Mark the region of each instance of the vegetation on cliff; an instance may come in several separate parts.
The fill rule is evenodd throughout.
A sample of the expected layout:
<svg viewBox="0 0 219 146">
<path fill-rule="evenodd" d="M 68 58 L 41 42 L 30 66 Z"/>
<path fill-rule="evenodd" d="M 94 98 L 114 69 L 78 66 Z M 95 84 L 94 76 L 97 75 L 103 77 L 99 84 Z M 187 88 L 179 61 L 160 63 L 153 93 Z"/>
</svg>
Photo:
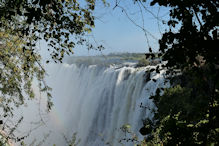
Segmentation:
<svg viewBox="0 0 219 146">
<path fill-rule="evenodd" d="M 206 0 L 202 1 L 194 0 L 175 1 L 161 0 L 153 0 L 150 5 L 157 5 L 165 7 L 170 7 L 169 20 L 167 24 L 169 28 L 169 30 L 165 32 L 159 42 L 160 45 L 159 54 L 163 56 L 163 60 L 168 62 L 162 66 L 167 69 L 167 77 L 166 79 L 171 81 L 171 87 L 167 89 L 157 89 L 156 95 L 151 97 L 157 107 L 157 110 L 153 119 L 145 119 L 144 125 L 140 131 L 144 135 L 148 135 L 144 138 L 147 143 L 153 145 L 157 144 L 168 145 L 219 145 L 219 85 L 219 51 L 218 44 L 219 40 L 218 31 L 219 22 L 218 19 L 219 15 L 218 10 L 219 2 L 215 0 Z"/>
</svg>

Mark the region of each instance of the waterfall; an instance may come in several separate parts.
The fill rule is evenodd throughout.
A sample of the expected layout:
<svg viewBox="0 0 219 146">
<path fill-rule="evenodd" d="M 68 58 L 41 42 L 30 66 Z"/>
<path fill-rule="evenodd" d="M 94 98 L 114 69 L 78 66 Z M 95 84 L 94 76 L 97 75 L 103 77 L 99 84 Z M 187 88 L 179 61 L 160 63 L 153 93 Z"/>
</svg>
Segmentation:
<svg viewBox="0 0 219 146">
<path fill-rule="evenodd" d="M 147 70 L 156 66 L 150 66 L 142 68 L 136 68 L 131 65 L 130 66 L 124 65 L 99 65 L 91 64 L 87 65 L 81 64 L 71 64 L 52 64 L 47 67 L 49 76 L 47 79 L 48 84 L 53 88 L 54 106 L 55 107 L 51 113 L 51 120 L 58 132 L 64 133 L 68 137 L 70 138 L 73 132 L 77 132 L 77 138 L 81 140 L 79 145 L 84 146 L 102 146 L 107 144 L 116 146 L 119 145 L 119 141 L 125 137 L 126 133 L 121 131 L 121 128 L 125 123 L 131 126 L 130 130 L 140 138 L 139 130 L 142 126 L 142 119 L 146 117 L 152 117 L 153 115 L 149 109 L 141 108 L 140 105 L 141 103 L 151 109 L 154 107 L 152 102 L 149 98 L 151 94 L 153 94 L 158 87 L 164 85 L 162 74 L 152 74 L 153 78 L 158 79 L 157 82 L 149 81 L 146 84 L 145 79 L 146 70 Z M 121 141 L 126 145 L 133 145 L 131 142 Z M 56 145 L 64 145 L 55 138 L 53 140 L 61 143 Z"/>
<path fill-rule="evenodd" d="M 50 64 L 45 67 L 48 75 L 46 79 L 47 84 L 52 88 L 52 98 L 54 105 L 51 112 L 45 114 L 46 100 L 46 95 L 40 93 L 35 83 L 33 84 L 33 88 L 36 95 L 36 100 L 27 101 L 27 107 L 22 107 L 17 109 L 16 120 L 23 116 L 25 117 L 21 125 L 19 125 L 16 135 L 20 137 L 27 135 L 24 141 L 27 145 L 38 145 L 49 146 L 55 144 L 58 146 L 67 146 L 67 141 L 72 139 L 73 133 L 76 133 L 76 141 L 80 140 L 79 146 L 102 146 L 107 145 L 114 146 L 118 146 L 122 143 L 126 146 L 133 146 L 133 142 L 124 140 L 136 136 L 141 140 L 144 139 L 139 132 L 139 130 L 143 125 L 142 120 L 147 117 L 152 118 L 153 116 L 151 109 L 155 108 L 153 102 L 148 98 L 155 92 L 158 87 L 164 87 L 163 70 L 160 74 L 152 73 L 150 75 L 152 79 L 157 79 L 156 83 L 152 80 L 148 81 L 145 80 L 149 70 L 157 66 L 136 67 L 136 62 L 131 62 L 123 61 L 122 63 L 116 58 L 116 63 L 112 61 L 104 61 L 99 58 L 95 60 L 87 60 L 77 59 L 61 64 Z M 124 126 L 128 127 L 128 131 L 124 131 Z M 146 108 L 140 107 L 141 103 Z M 16 145 L 20 145 L 19 141 Z"/>
</svg>

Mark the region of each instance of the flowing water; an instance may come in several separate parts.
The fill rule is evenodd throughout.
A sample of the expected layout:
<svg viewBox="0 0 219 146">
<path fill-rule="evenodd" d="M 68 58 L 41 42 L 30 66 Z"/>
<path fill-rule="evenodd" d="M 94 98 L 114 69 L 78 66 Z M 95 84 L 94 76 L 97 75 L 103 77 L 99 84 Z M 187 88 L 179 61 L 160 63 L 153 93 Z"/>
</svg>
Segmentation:
<svg viewBox="0 0 219 146">
<path fill-rule="evenodd" d="M 80 140 L 79 146 L 98 146 L 111 145 L 118 146 L 120 141 L 124 138 L 128 138 L 131 134 L 123 131 L 121 127 L 125 125 L 130 125 L 129 130 L 141 139 L 139 131 L 143 124 L 142 119 L 146 117 L 152 117 L 151 109 L 155 106 L 149 98 L 155 91 L 157 87 L 164 86 L 162 74 L 151 74 L 152 78 L 157 79 L 157 82 L 150 81 L 146 82 L 145 79 L 146 71 L 150 68 L 152 68 L 156 66 L 151 66 L 139 68 L 135 68 L 133 64 L 122 64 L 118 65 L 108 64 L 107 65 L 94 63 L 92 64 L 87 64 L 65 63 L 63 64 L 52 64 L 48 65 L 47 70 L 49 75 L 47 79 L 48 84 L 53 88 L 52 92 L 54 105 L 53 109 L 47 118 L 44 128 L 41 128 L 41 131 L 51 131 L 51 133 L 48 137 L 46 142 L 42 145 L 50 145 L 55 144 L 58 146 L 65 146 L 67 141 L 63 139 L 64 134 L 67 139 L 70 139 L 73 133 L 77 132 L 77 140 Z M 33 135 L 35 137 L 44 134 L 38 130 L 27 139 L 33 139 Z M 131 142 L 121 141 L 125 145 L 134 145 Z M 140 108 L 141 103 L 148 108 Z"/>
</svg>

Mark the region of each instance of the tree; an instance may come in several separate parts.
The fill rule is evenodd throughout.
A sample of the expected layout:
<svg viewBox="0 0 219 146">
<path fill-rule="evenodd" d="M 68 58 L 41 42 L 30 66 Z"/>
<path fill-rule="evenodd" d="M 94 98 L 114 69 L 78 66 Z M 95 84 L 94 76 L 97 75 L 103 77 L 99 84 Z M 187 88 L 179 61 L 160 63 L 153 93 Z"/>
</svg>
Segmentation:
<svg viewBox="0 0 219 146">
<path fill-rule="evenodd" d="M 69 54 L 74 52 L 72 50 L 76 43 L 81 44 L 85 41 L 82 36 L 87 32 L 91 31 L 91 28 L 94 27 L 94 18 L 91 14 L 94 9 L 95 5 L 95 0 L 87 0 L 85 5 L 80 4 L 75 0 L 46 0 L 48 1 L 40 0 L 30 0 L 32 1 L 24 0 L 14 0 L 10 1 L 6 0 L 0 2 L 0 8 L 1 22 L 0 27 L 2 30 L 10 28 L 14 34 L 15 32 L 20 38 L 25 36 L 26 42 L 24 49 L 30 49 L 30 45 L 34 50 L 37 41 L 43 39 L 47 41 L 48 45 L 52 47 L 53 49 L 51 53 L 53 59 L 61 61 L 65 53 Z M 73 42 L 73 38 L 76 40 Z"/>
<path fill-rule="evenodd" d="M 3 119 L 13 115 L 14 108 L 24 105 L 26 99 L 33 99 L 35 96 L 32 88 L 33 78 L 38 81 L 40 92 L 46 92 L 47 96 L 47 106 L 49 111 L 53 104 L 51 101 L 51 93 L 50 95 L 51 88 L 46 83 L 44 79 L 46 74 L 44 68 L 41 64 L 41 56 L 36 45 L 39 40 L 45 40 L 49 47 L 44 49 L 48 49 L 52 59 L 55 62 L 62 62 L 63 57 L 67 54 L 68 55 L 73 54 L 73 48 L 77 45 L 87 45 L 88 49 L 96 48 L 87 40 L 85 35 L 91 31 L 94 26 L 94 17 L 92 14 L 95 7 L 95 0 L 87 0 L 79 2 L 75 0 L 1 0 L 0 3 L 0 78 L 0 108 L 1 112 L 0 117 L 0 125 L 6 123 Z M 97 49 L 103 49 L 103 46 L 97 46 Z M 101 1 L 105 4 L 105 0 Z M 49 63 L 48 59 L 45 63 Z M 12 136 L 9 133 L 8 137 Z"/>
<path fill-rule="evenodd" d="M 91 15 L 95 7 L 95 0 L 88 0 L 83 4 L 81 4 L 75 0 L 4 0 L 0 2 L 0 40 L 1 44 L 0 53 L 0 73 L 1 71 L 0 80 L 1 109 L 3 108 L 5 117 L 10 112 L 12 116 L 13 107 L 12 104 L 18 107 L 18 106 L 23 104 L 25 100 L 25 94 L 31 98 L 35 97 L 31 88 L 33 79 L 36 78 L 39 82 L 39 86 L 41 91 L 47 92 L 48 100 L 48 110 L 52 106 L 50 90 L 51 90 L 44 81 L 45 71 L 41 63 L 41 57 L 37 49 L 36 43 L 41 40 L 45 40 L 49 46 L 48 49 L 53 60 L 61 62 L 65 54 L 73 54 L 73 48 L 78 44 L 86 44 L 90 48 L 94 47 L 85 39 L 84 35 L 90 32 L 94 25 L 94 16 Z M 101 49 L 101 46 L 97 48 Z"/>
<path fill-rule="evenodd" d="M 34 94 L 31 88 L 33 78 L 36 77 L 42 83 L 45 73 L 36 62 L 40 62 L 40 56 L 38 53 L 32 52 L 29 50 L 24 50 L 23 46 L 24 42 L 24 41 L 21 37 L 11 35 L 10 32 L 1 32 L 0 35 L 1 42 L 0 51 L 1 66 L 0 71 L 0 77 L 1 89 L 0 87 L 1 95 L 1 100 L 0 107 L 4 110 L 3 117 L 5 117 L 9 114 L 13 115 L 13 107 L 17 107 L 23 104 L 24 104 L 24 94 L 28 94 L 30 98 L 34 98 Z M 49 89 L 49 87 L 45 86 L 46 89 L 41 89 L 44 90 Z"/>
<path fill-rule="evenodd" d="M 152 0 L 151 5 L 159 4 L 159 6 L 170 7 L 169 20 L 167 24 L 169 28 L 169 30 L 165 32 L 159 42 L 160 46 L 159 53 L 167 63 L 162 66 L 167 69 L 168 80 L 170 80 L 171 86 L 169 89 L 165 89 L 163 94 L 160 94 L 161 89 L 157 90 L 156 95 L 151 97 L 158 109 L 155 113 L 154 120 L 146 119 L 145 124 L 140 131 L 143 134 L 148 134 L 147 140 L 154 144 L 177 145 L 218 145 L 219 141 L 219 92 L 219 50 L 218 46 L 219 38 L 218 36 L 219 16 L 218 10 L 219 2 L 215 0 L 206 0 L 202 1 L 194 0 L 175 1 L 161 0 Z"/>
</svg>

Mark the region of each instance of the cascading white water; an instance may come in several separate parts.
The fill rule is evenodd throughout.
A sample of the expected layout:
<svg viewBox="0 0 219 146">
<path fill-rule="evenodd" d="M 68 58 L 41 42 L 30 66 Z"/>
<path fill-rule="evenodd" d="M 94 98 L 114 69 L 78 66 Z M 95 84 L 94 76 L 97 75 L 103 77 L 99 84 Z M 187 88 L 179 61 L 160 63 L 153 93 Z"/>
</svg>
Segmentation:
<svg viewBox="0 0 219 146">
<path fill-rule="evenodd" d="M 138 131 L 141 127 L 143 118 L 152 116 L 151 111 L 140 107 L 141 102 L 142 104 L 153 109 L 153 104 L 151 100 L 149 100 L 150 95 L 153 94 L 158 86 L 164 86 L 162 74 L 153 74 L 152 77 L 158 79 L 157 82 L 150 81 L 146 83 L 144 75 L 146 70 L 154 66 L 149 66 L 145 68 L 135 68 L 131 66 L 117 66 L 91 65 L 61 64 L 50 64 L 47 69 L 49 76 L 47 80 L 49 85 L 53 88 L 54 106 L 55 107 L 51 113 L 51 119 L 57 133 L 63 133 L 70 138 L 73 132 L 77 132 L 77 137 L 81 139 L 80 146 L 102 146 L 107 143 L 115 146 L 119 145 L 118 143 L 126 134 L 119 129 L 125 124 L 132 125 L 130 130 L 141 138 Z M 61 146 L 65 143 L 57 138 L 52 138 L 53 143 Z M 128 143 L 124 141 L 124 145 L 133 145 L 132 143 Z"/>
<path fill-rule="evenodd" d="M 52 93 L 54 106 L 51 112 L 47 114 L 43 112 L 46 105 L 46 96 L 40 93 L 35 83 L 33 87 L 36 94 L 36 101 L 28 101 L 27 107 L 18 108 L 16 115 L 18 119 L 20 115 L 24 116 L 24 120 L 21 125 L 20 124 L 16 135 L 20 136 L 29 135 L 24 140 L 27 145 L 34 145 L 52 146 L 54 143 L 57 146 L 67 146 L 66 140 L 63 136 L 70 140 L 73 133 L 77 132 L 77 140 L 81 140 L 78 146 L 99 146 L 110 145 L 117 146 L 122 145 L 118 142 L 124 138 L 130 138 L 131 134 L 122 131 L 121 127 L 127 124 L 131 126 L 130 131 L 138 136 L 139 140 L 143 138 L 138 131 L 143 125 L 142 121 L 144 118 L 153 116 L 150 109 L 154 108 L 152 101 L 148 98 L 155 92 L 158 87 L 163 87 L 164 85 L 163 77 L 164 71 L 159 74 L 151 74 L 151 77 L 158 80 L 155 82 L 151 80 L 147 82 L 145 80 L 146 71 L 157 66 L 150 66 L 138 68 L 132 63 L 124 61 L 122 63 L 117 59 L 115 64 L 113 61 L 104 61 L 99 58 L 95 60 L 84 60 L 78 59 L 62 64 L 49 64 L 46 68 L 47 72 L 49 75 L 46 79 L 49 86 L 53 88 Z M 126 146 L 133 146 L 132 142 L 123 140 L 122 143 Z M 148 108 L 140 108 L 141 103 Z M 42 140 L 46 137 L 46 141 Z M 16 145 L 20 145 L 19 141 Z M 30 135 L 27 133 L 31 131 Z"/>
</svg>

